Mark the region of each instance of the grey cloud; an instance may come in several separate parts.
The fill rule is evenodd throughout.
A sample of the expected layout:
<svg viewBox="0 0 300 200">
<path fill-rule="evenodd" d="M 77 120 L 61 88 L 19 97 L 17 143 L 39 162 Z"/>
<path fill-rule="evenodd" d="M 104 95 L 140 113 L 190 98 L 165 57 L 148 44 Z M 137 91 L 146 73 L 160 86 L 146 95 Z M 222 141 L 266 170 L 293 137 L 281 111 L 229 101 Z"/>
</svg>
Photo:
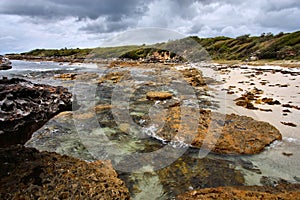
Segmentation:
<svg viewBox="0 0 300 200">
<path fill-rule="evenodd" d="M 20 15 L 24 16 L 50 18 L 71 16 L 80 18 L 87 18 L 96 19 L 101 16 L 107 16 L 112 21 L 119 20 L 123 16 L 134 16 L 139 15 L 145 11 L 147 7 L 146 2 L 137 0 L 96 0 L 83 1 L 81 0 L 30 0 L 32 1 L 24 0 L 13 1 L 11 0 L 4 0 L 0 3 L 1 5 L 0 10 L 0 14 Z"/>
<path fill-rule="evenodd" d="M 136 21 L 132 20 L 121 19 L 117 21 L 110 21 L 110 19 L 103 18 L 99 18 L 97 19 L 92 21 L 86 25 L 80 28 L 79 30 L 85 31 L 89 33 L 106 33 L 123 31 L 127 29 L 136 25 Z"/>
<path fill-rule="evenodd" d="M 299 15 L 300 17 L 300 8 L 291 8 L 289 9 L 284 9 L 277 11 L 270 11 L 265 13 L 261 13 L 257 20 L 262 26 L 267 27 L 276 27 L 283 30 L 292 31 L 296 30 L 300 28 Z"/>
<path fill-rule="evenodd" d="M 288 0 L 284 1 L 280 0 L 246 0 L 239 2 L 232 0 L 212 0 L 198 5 L 198 16 L 192 20 L 192 26 L 187 29 L 187 34 L 201 34 L 206 28 L 205 34 L 208 29 L 212 37 L 216 34 L 213 33 L 221 34 L 221 32 L 230 33 L 227 31 L 236 29 L 236 32 L 230 31 L 232 33 L 228 36 L 235 36 L 248 33 L 257 35 L 258 31 L 266 32 L 269 31 L 275 32 L 282 31 L 286 32 L 299 30 L 300 26 L 300 23 L 298 19 L 300 15 L 300 0 Z M 210 5 L 214 8 L 210 10 L 204 7 L 210 7 Z M 206 15 L 207 19 L 204 19 Z M 242 32 L 247 31 L 249 32 Z"/>
<path fill-rule="evenodd" d="M 23 20 L 36 24 L 44 24 L 48 22 L 55 22 L 68 17 L 75 17 L 79 21 L 86 20 L 88 23 L 78 30 L 80 30 L 89 33 L 105 33 L 125 30 L 130 26 L 136 25 L 133 21 L 138 21 L 139 17 L 147 10 L 147 5 L 145 4 L 151 1 L 131 0 L 87 0 L 89 1 L 81 0 L 30 0 L 32 1 L 24 0 L 15 1 L 7 0 L 3 0 L 0 4 L 0 14 L 24 16 Z M 104 19 L 101 24 L 99 19 Z"/>
<path fill-rule="evenodd" d="M 115 35 L 120 32 L 146 27 L 156 27 L 165 28 L 180 32 L 187 35 L 197 35 L 201 37 L 210 37 L 222 35 L 234 37 L 240 35 L 246 34 L 259 35 L 263 32 L 290 32 L 300 29 L 300 24 L 298 19 L 300 15 L 300 0 L 244 0 L 240 1 L 234 0 L 0 0 L 0 14 L 2 22 L 0 25 L 1 30 L 0 35 L 1 44 L 0 51 L 6 51 L 2 44 L 6 44 L 10 48 L 15 49 L 22 44 L 22 49 L 26 48 L 41 47 L 51 47 L 55 44 L 62 47 L 69 44 L 78 45 L 72 41 L 77 41 L 81 44 L 89 43 L 91 45 L 95 45 L 95 38 L 104 38 L 111 35 Z M 14 42 L 9 36 L 15 38 Z M 35 41 L 35 44 L 27 41 Z M 29 34 L 19 34 L 24 32 Z"/>
</svg>

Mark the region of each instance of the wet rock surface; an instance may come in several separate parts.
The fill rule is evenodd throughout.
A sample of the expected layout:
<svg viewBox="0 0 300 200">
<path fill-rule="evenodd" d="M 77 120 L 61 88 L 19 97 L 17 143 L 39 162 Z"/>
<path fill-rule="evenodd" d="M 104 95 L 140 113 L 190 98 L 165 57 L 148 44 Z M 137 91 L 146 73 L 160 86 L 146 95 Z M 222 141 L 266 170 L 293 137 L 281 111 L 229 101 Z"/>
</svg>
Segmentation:
<svg viewBox="0 0 300 200">
<path fill-rule="evenodd" d="M 7 58 L 1 55 L 0 56 L 0 70 L 8 70 L 12 68 L 12 64 L 10 60 Z"/>
<path fill-rule="evenodd" d="M 194 68 L 190 68 L 192 69 L 186 69 L 181 71 L 186 81 L 191 85 L 195 87 L 202 87 L 207 85 L 206 81 L 203 77 L 201 71 L 198 70 Z"/>
<path fill-rule="evenodd" d="M 32 133 L 38 129 L 50 119 L 61 111 L 70 110 L 72 109 L 72 94 L 65 88 L 60 86 L 56 87 L 47 85 L 37 84 L 21 79 L 15 79 L 4 79 L 0 80 L 0 128 L 1 126 L 0 135 L 0 146 L 8 146 L 14 144 L 23 144 L 31 137 Z"/>
<path fill-rule="evenodd" d="M 167 92 L 163 92 L 151 91 L 152 92 L 148 92 L 146 95 L 147 99 L 152 100 L 162 100 L 171 99 L 173 95 L 171 93 Z"/>
<path fill-rule="evenodd" d="M 68 80 L 72 80 L 76 79 L 77 74 L 75 73 L 67 73 L 63 74 L 55 75 L 54 78 L 57 79 Z"/>
<path fill-rule="evenodd" d="M 33 148 L 26 148 L 19 145 L 0 149 L 0 199 L 130 199 L 128 190 L 123 182 L 119 179 L 117 174 L 109 161 L 98 161 L 90 163 L 66 156 L 62 156 L 56 153 L 40 152 Z"/>
<path fill-rule="evenodd" d="M 200 158 L 194 158 L 187 155 L 183 156 L 170 165 L 162 169 L 157 172 L 165 191 L 168 191 L 170 196 L 175 196 L 181 194 L 187 190 L 204 188 L 211 187 L 215 187 L 227 185 L 236 186 L 242 186 L 245 180 L 242 173 L 230 167 L 231 162 L 206 158 L 198 159 Z M 172 181 L 169 180 L 172 179 Z"/>
<path fill-rule="evenodd" d="M 196 190 L 177 196 L 177 200 L 185 200 L 208 199 L 247 199 L 251 200 L 262 199 L 299 199 L 300 191 L 300 184 L 291 184 L 289 185 L 279 185 L 275 187 L 259 186 L 248 186 L 228 187 L 208 188 L 204 189 Z"/>
<path fill-rule="evenodd" d="M 263 97 L 265 98 L 260 98 L 260 95 L 264 93 L 262 90 L 255 88 L 252 90 L 247 92 L 240 97 L 236 99 L 235 99 L 237 107 L 238 106 L 239 106 L 252 110 L 258 110 L 268 112 L 272 112 L 272 110 L 270 109 L 265 109 L 256 107 L 255 104 L 274 105 L 281 105 L 281 103 L 277 100 L 272 99 L 274 98 Z"/>
<path fill-rule="evenodd" d="M 166 122 L 162 129 L 158 131 L 158 135 L 168 141 L 177 140 L 185 141 L 188 144 L 190 144 L 194 147 L 209 149 L 216 153 L 229 154 L 255 154 L 261 152 L 264 148 L 266 146 L 277 140 L 281 140 L 282 137 L 279 131 L 273 126 L 268 123 L 255 120 L 249 117 L 236 115 L 234 114 L 226 115 L 206 110 L 200 110 L 200 119 L 194 119 L 199 121 L 198 130 L 189 129 L 188 123 L 183 123 L 180 119 L 180 107 L 174 107 L 170 109 L 169 114 L 162 120 Z"/>
</svg>

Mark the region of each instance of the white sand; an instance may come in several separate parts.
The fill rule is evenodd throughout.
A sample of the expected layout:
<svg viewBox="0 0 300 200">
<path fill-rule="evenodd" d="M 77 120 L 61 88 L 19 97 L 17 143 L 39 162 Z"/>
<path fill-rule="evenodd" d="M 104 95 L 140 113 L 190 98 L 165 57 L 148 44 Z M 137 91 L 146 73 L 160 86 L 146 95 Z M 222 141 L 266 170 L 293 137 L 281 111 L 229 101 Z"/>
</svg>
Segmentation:
<svg viewBox="0 0 300 200">
<path fill-rule="evenodd" d="M 294 176 L 300 177 L 300 110 L 292 108 L 285 108 L 280 105 L 271 105 L 253 104 L 257 107 L 265 109 L 272 109 L 272 112 L 267 112 L 256 110 L 251 110 L 241 107 L 235 105 L 234 99 L 238 98 L 247 91 L 251 91 L 255 87 L 264 91 L 260 98 L 267 97 L 280 101 L 281 104 L 288 104 L 300 107 L 300 75 L 284 74 L 280 72 L 271 72 L 271 70 L 286 72 L 300 72 L 300 68 L 284 68 L 277 66 L 241 66 L 241 68 L 229 68 L 218 71 L 212 70 L 222 66 L 214 65 L 210 67 L 197 66 L 203 72 L 204 76 L 213 77 L 219 80 L 223 80 L 223 84 L 219 85 L 210 85 L 215 91 L 216 99 L 220 101 L 220 112 L 229 113 L 235 113 L 240 115 L 244 115 L 252 117 L 257 120 L 268 122 L 276 127 L 280 131 L 284 139 L 280 142 L 276 142 L 259 155 L 251 156 L 249 159 L 262 170 L 262 175 L 246 172 L 248 184 L 259 184 L 259 180 L 261 176 L 272 176 L 285 179 L 291 181 L 295 181 Z M 231 90 L 236 93 L 232 95 L 227 94 L 227 91 L 222 91 L 222 89 L 227 89 L 231 86 L 236 86 Z M 297 127 L 292 127 L 284 125 L 280 122 L 291 122 L 297 125 Z M 252 77 L 248 77 L 258 72 L 257 68 L 263 73 Z M 282 115 L 286 109 L 292 111 L 286 116 Z M 291 156 L 287 156 L 283 155 L 284 152 L 294 154 Z M 259 82 L 267 82 L 264 86 Z M 281 87 L 278 85 L 287 85 L 287 87 Z M 270 85 L 274 85 L 272 88 Z"/>
</svg>

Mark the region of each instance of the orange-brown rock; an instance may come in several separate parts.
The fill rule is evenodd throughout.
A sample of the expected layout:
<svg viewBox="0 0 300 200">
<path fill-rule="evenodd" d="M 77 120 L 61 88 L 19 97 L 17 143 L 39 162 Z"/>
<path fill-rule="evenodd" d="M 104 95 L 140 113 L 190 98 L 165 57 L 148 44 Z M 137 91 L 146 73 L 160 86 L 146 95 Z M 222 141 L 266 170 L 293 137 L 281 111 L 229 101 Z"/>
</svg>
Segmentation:
<svg viewBox="0 0 300 200">
<path fill-rule="evenodd" d="M 199 120 L 194 116 L 188 116 L 191 122 L 198 120 L 199 123 L 197 131 L 189 126 L 189 122 L 185 123 L 181 122 L 181 108 L 177 106 L 169 109 L 169 113 L 161 120 L 165 121 L 165 125 L 157 133 L 158 136 L 163 138 L 168 141 L 176 140 L 180 140 L 193 146 L 199 148 L 203 147 L 217 153 L 228 154 L 255 154 L 261 152 L 264 148 L 266 146 L 277 140 L 281 140 L 282 137 L 279 131 L 273 126 L 266 122 L 257 121 L 249 117 L 232 114 L 228 115 L 221 114 L 216 112 L 212 112 L 208 110 L 200 110 L 200 115 Z"/>
<path fill-rule="evenodd" d="M 118 61 L 114 61 L 110 63 L 109 67 L 112 67 L 110 68 L 119 66 L 123 67 L 123 66 L 127 67 L 136 66 L 140 65 L 140 63 L 135 61 L 131 62 Z"/>
<path fill-rule="evenodd" d="M 124 76 L 128 74 L 128 71 L 124 70 L 125 71 L 120 71 L 110 72 L 101 77 L 98 81 L 99 84 L 107 82 L 110 83 L 117 83 L 121 81 L 124 77 Z"/>
<path fill-rule="evenodd" d="M 100 76 L 96 73 L 84 72 L 85 73 L 79 74 L 76 76 L 76 80 L 85 81 L 98 78 Z"/>
<path fill-rule="evenodd" d="M 171 99 L 173 95 L 172 93 L 159 91 L 150 91 L 152 92 L 148 92 L 146 95 L 147 99 L 152 100 L 162 100 Z"/>
<path fill-rule="evenodd" d="M 94 109 L 96 113 L 106 110 L 109 110 L 113 108 L 113 106 L 108 104 L 101 104 L 96 106 L 95 105 Z"/>
<path fill-rule="evenodd" d="M 40 152 L 32 148 L 26 148 L 22 146 L 12 146 L 9 148 L 0 149 L 0 199 L 130 199 L 130 194 L 123 181 L 120 180 L 116 172 L 112 167 L 110 161 L 99 161 L 90 163 L 74 158 L 60 155 L 56 153 Z"/>
<path fill-rule="evenodd" d="M 264 200 L 284 199 L 293 200 L 300 200 L 300 184 L 288 184 L 286 185 L 279 185 L 275 187 L 257 186 L 243 186 L 227 187 L 209 188 L 191 191 L 187 193 L 177 196 L 177 200 L 198 200 L 225 199 L 229 199 L 236 200 L 240 199 L 247 200 L 255 200 L 259 199 Z"/>
<path fill-rule="evenodd" d="M 66 73 L 64 74 L 55 75 L 54 77 L 55 79 L 70 80 L 74 80 L 76 78 L 77 74 L 75 73 Z"/>
<path fill-rule="evenodd" d="M 206 83 L 203 77 L 201 72 L 198 70 L 194 68 L 190 69 L 187 69 L 179 71 L 182 72 L 184 79 L 191 85 L 195 87 L 207 86 L 206 85 Z"/>
</svg>

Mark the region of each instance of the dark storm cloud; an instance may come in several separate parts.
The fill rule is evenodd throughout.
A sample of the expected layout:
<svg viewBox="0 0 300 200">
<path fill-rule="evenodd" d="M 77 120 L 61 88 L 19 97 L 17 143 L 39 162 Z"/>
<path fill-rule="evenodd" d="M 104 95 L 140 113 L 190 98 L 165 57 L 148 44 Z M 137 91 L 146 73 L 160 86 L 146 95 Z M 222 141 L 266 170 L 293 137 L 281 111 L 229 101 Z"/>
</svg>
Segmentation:
<svg viewBox="0 0 300 200">
<path fill-rule="evenodd" d="M 119 20 L 123 16 L 134 16 L 139 15 L 145 11 L 147 7 L 145 4 L 147 2 L 136 0 L 87 0 L 89 1 L 81 0 L 27 0 L 19 0 L 15 1 L 9 0 L 3 0 L 1 3 L 0 12 L 1 14 L 19 15 L 32 17 L 36 17 L 51 18 L 72 16 L 80 18 L 87 18 L 96 19 L 101 16 L 108 16 L 109 21 L 114 21 Z"/>
<path fill-rule="evenodd" d="M 180 0 L 0 0 L 0 16 L 2 21 L 0 24 L 0 52 L 6 52 L 9 48 L 15 51 L 36 47 L 45 47 L 84 46 L 94 46 L 96 37 L 101 41 L 109 36 L 118 34 L 118 33 L 138 28 L 153 27 L 166 28 L 187 35 L 197 35 L 201 37 L 210 37 L 222 35 L 233 37 L 245 34 L 258 35 L 264 32 L 271 32 L 275 34 L 281 32 L 290 32 L 300 30 L 300 24 L 299 19 L 300 13 L 300 0 L 294 0 Z"/>
<path fill-rule="evenodd" d="M 241 1 L 231 0 L 86 0 L 20 0 L 16 1 L 10 0 L 2 0 L 0 3 L 0 14 L 16 15 L 29 17 L 33 22 L 42 23 L 46 20 L 60 20 L 67 17 L 74 17 L 80 20 L 90 19 L 86 23 L 80 30 L 90 33 L 101 32 L 111 32 L 125 30 L 129 28 L 148 26 L 154 26 L 168 28 L 177 28 L 186 33 L 197 33 L 204 29 L 210 28 L 213 30 L 219 31 L 225 28 L 245 25 L 249 26 L 253 25 L 265 27 L 292 30 L 299 28 L 299 23 L 297 17 L 300 13 L 300 0 L 245 0 Z"/>
<path fill-rule="evenodd" d="M 122 18 L 116 21 L 110 21 L 109 19 L 103 18 L 99 18 L 97 19 L 92 21 L 88 23 L 84 26 L 78 30 L 85 31 L 88 33 L 106 33 L 122 31 L 128 29 L 128 28 L 136 26 L 136 21 L 134 20 L 130 20 Z"/>
</svg>

